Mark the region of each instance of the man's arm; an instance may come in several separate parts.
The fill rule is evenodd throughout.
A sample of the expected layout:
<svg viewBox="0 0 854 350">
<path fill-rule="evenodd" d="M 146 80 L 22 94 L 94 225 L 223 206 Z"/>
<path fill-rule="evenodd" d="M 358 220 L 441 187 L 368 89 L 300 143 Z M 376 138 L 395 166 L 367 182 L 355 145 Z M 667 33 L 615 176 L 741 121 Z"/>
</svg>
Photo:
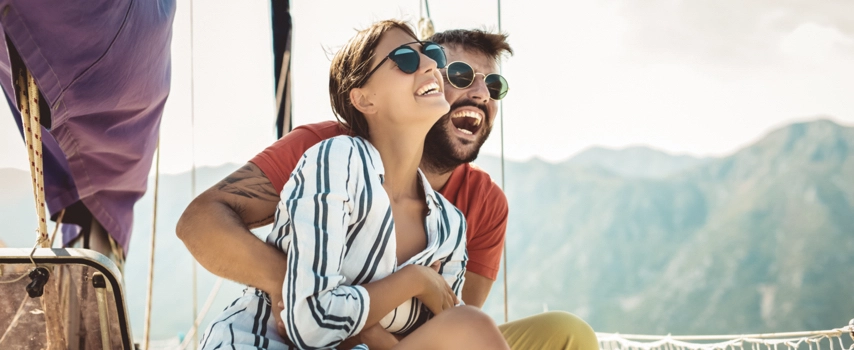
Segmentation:
<svg viewBox="0 0 854 350">
<path fill-rule="evenodd" d="M 462 298 L 466 305 L 476 306 L 481 309 L 490 291 L 494 281 L 486 277 L 470 271 L 465 272 L 465 282 L 462 293 Z"/>
<path fill-rule="evenodd" d="M 462 293 L 463 300 L 466 304 L 481 308 L 487 298 L 498 273 L 503 252 L 509 209 L 505 194 L 487 176 L 479 181 L 485 181 L 489 180 L 484 191 L 476 194 L 471 198 L 484 198 L 473 205 L 480 207 L 479 215 L 472 215 L 466 218 L 468 222 L 467 234 L 472 238 L 468 240 L 468 249 L 469 259 L 465 276 L 466 280 Z M 469 214 L 473 208 L 469 207 Z"/>
<path fill-rule="evenodd" d="M 285 254 L 277 249 L 254 236 L 248 229 L 266 225 L 273 221 L 279 197 L 269 180 L 257 166 L 251 163 L 247 164 L 201 194 L 191 202 L 180 218 L 176 230 L 178 236 L 201 265 L 215 275 L 241 283 L 251 285 L 272 294 L 280 294 L 287 262 Z"/>
</svg>

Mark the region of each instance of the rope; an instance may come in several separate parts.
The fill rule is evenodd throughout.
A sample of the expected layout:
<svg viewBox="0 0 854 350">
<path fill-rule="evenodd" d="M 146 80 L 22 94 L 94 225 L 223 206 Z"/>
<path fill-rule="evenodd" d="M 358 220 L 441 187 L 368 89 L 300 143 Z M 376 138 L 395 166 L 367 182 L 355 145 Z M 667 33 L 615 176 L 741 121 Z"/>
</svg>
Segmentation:
<svg viewBox="0 0 854 350">
<path fill-rule="evenodd" d="M 730 335 L 711 335 L 665 336 L 643 335 L 611 333 L 596 333 L 602 350 L 619 349 L 710 349 L 744 349 L 746 343 L 752 349 L 778 349 L 778 346 L 783 346 L 787 349 L 797 349 L 802 344 L 806 343 L 811 350 L 814 343 L 817 349 L 821 349 L 821 344 L 824 340 L 833 350 L 835 340 L 841 350 L 845 349 L 842 339 L 842 335 L 854 331 L 854 324 L 841 328 L 822 331 Z M 854 350 L 854 343 L 848 349 Z"/>
<path fill-rule="evenodd" d="M 429 6 L 429 2 L 428 0 L 424 0 L 423 3 L 427 14 L 427 18 L 431 18 L 431 16 Z"/>
<path fill-rule="evenodd" d="M 10 332 L 14 327 L 17 323 L 22 313 L 22 311 L 27 302 L 31 298 L 24 297 L 12 320 L 9 325 L 0 339 L 0 344 L 2 344 Z"/>
<path fill-rule="evenodd" d="M 15 279 L 6 281 L 0 281 L 0 284 L 10 284 L 19 281 L 30 274 L 26 273 L 22 274 L 22 275 Z"/>
<path fill-rule="evenodd" d="M 503 100 L 499 100 L 500 126 L 500 143 L 501 151 L 500 155 L 501 161 L 501 188 L 503 192 L 505 189 L 505 164 L 504 141 L 504 127 Z M 503 287 L 504 319 L 504 323 L 507 323 L 509 319 L 508 296 L 507 269 L 507 256 L 506 233 L 505 234 L 505 243 L 503 247 Z M 499 33 L 502 33 L 501 16 L 501 1 L 497 0 L 498 28 Z M 499 74 L 503 74 L 503 65 L 499 60 Z"/>
<path fill-rule="evenodd" d="M 208 297 L 202 310 L 197 316 L 192 327 L 188 332 L 180 346 L 179 349 L 185 349 L 189 345 L 188 342 L 191 336 L 192 336 L 194 340 L 196 339 L 197 331 L 199 325 L 206 315 L 209 309 L 213 303 L 216 296 L 223 282 L 223 278 L 219 277 L 215 284 L 208 296 Z M 194 341 L 195 344 L 198 344 L 198 341 Z"/>
<path fill-rule="evenodd" d="M 190 138 L 191 160 L 192 165 L 191 170 L 191 201 L 196 195 L 196 175 L 195 152 L 195 130 L 194 123 L 195 101 L 194 77 L 195 73 L 194 66 L 194 14 L 193 5 L 194 1 L 190 0 L 189 4 L 190 18 L 190 65 L 191 69 L 190 73 L 191 113 L 190 112 L 191 126 Z M 194 257 L 191 256 L 192 270 L 192 315 L 196 316 L 198 307 L 197 288 L 197 263 Z M 197 339 L 194 334 L 194 344 L 198 343 Z"/>
<path fill-rule="evenodd" d="M 158 138 L 156 149 L 155 168 L 155 179 L 153 205 L 153 217 L 152 230 L 150 244 L 149 275 L 148 274 L 146 301 L 145 315 L 144 332 L 143 345 L 142 349 L 147 350 L 149 346 L 151 316 L 152 296 L 154 267 L 155 245 L 157 214 L 158 190 L 159 181 L 160 145 L 160 139 Z"/>
<path fill-rule="evenodd" d="M 33 257 L 37 248 L 50 248 L 52 240 L 48 237 L 46 224 L 44 182 L 41 126 L 39 104 L 39 92 L 34 78 L 29 70 L 25 69 L 18 74 L 19 94 L 18 102 L 26 141 L 36 209 L 39 220 L 37 228 L 37 237 L 34 246 L 29 255 L 30 262 L 36 267 Z M 45 323 L 47 335 L 47 349 L 64 348 L 66 344 L 61 323 L 53 312 L 59 312 L 51 302 L 55 301 L 56 295 L 52 294 L 52 289 L 47 287 L 41 300 L 45 315 Z M 24 298 L 8 328 L 0 339 L 0 344 L 6 338 L 10 331 L 19 319 L 24 306 L 29 298 Z M 24 277 L 20 276 L 15 282 Z"/>
<path fill-rule="evenodd" d="M 50 239 L 50 247 L 53 247 L 55 239 L 56 236 L 61 223 L 64 217 L 65 211 L 65 209 L 62 209 L 56 221 L 56 224 L 53 232 Z"/>
<path fill-rule="evenodd" d="M 35 252 L 38 247 L 39 249 L 40 243 L 38 242 L 36 242 L 33 247 L 30 254 L 29 253 L 29 258 L 34 268 L 38 267 L 33 258 Z"/>
<path fill-rule="evenodd" d="M 190 80 L 190 89 L 191 97 L 190 101 L 191 111 L 190 115 L 191 123 L 190 143 L 191 157 L 191 162 L 192 166 L 191 171 L 191 195 L 195 197 L 196 191 L 196 176 L 195 153 L 195 145 L 194 110 L 195 112 L 194 77 L 195 73 L 194 66 L 194 50 L 193 11 L 193 0 L 190 0 L 190 65 L 191 69 Z"/>
<path fill-rule="evenodd" d="M 25 132 L 25 137 L 29 160 L 36 210 L 39 220 L 37 231 L 37 245 L 43 248 L 49 248 L 49 239 L 47 234 L 45 208 L 44 181 L 42 153 L 42 143 L 40 117 L 40 112 L 38 102 L 38 89 L 35 81 L 30 71 L 25 69 L 18 77 L 19 93 L 18 103 Z"/>
</svg>

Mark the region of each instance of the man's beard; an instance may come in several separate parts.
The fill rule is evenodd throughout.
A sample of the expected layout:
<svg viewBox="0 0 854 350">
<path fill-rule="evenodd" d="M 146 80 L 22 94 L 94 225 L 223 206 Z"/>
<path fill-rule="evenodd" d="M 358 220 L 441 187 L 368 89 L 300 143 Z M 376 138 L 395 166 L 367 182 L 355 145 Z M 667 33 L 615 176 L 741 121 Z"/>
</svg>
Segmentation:
<svg viewBox="0 0 854 350">
<path fill-rule="evenodd" d="M 451 106 L 450 112 L 438 120 L 429 131 L 426 136 L 424 150 L 422 157 L 422 164 L 425 169 L 432 172 L 442 174 L 453 170 L 460 165 L 474 161 L 477 157 L 482 146 L 488 138 L 492 128 L 492 123 L 489 122 L 488 112 L 485 106 L 477 104 L 471 101 L 460 101 Z M 464 145 L 476 144 L 476 147 L 467 154 L 454 148 L 454 144 L 451 139 L 453 130 L 448 128 L 455 128 L 454 124 L 449 120 L 454 110 L 464 106 L 471 106 L 479 108 L 482 110 L 486 119 L 478 132 L 482 136 L 475 141 L 459 140 Z"/>
</svg>

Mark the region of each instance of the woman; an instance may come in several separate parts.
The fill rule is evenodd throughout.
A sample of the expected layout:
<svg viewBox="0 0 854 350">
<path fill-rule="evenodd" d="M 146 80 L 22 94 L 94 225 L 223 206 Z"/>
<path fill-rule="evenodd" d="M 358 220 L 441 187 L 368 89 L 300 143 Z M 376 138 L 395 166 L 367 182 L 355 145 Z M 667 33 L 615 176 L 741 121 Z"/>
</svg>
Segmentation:
<svg viewBox="0 0 854 350">
<path fill-rule="evenodd" d="M 462 214 L 432 188 L 418 168 L 427 131 L 449 109 L 439 68 L 445 65 L 444 51 L 435 43 L 419 42 L 409 26 L 399 21 L 381 21 L 358 33 L 333 59 L 330 74 L 330 97 L 335 113 L 354 137 L 338 137 L 326 140 L 308 150 L 283 189 L 273 231 L 267 240 L 288 254 L 287 272 L 283 289 L 286 338 L 279 337 L 261 292 L 251 291 L 233 303 L 209 328 L 202 340 L 203 348 L 245 344 L 252 347 L 277 348 L 331 348 L 367 329 L 383 327 L 403 339 L 397 344 L 368 344 L 375 348 L 391 345 L 402 348 L 507 348 L 493 322 L 476 308 L 458 307 L 465 269 L 465 222 Z"/>
</svg>

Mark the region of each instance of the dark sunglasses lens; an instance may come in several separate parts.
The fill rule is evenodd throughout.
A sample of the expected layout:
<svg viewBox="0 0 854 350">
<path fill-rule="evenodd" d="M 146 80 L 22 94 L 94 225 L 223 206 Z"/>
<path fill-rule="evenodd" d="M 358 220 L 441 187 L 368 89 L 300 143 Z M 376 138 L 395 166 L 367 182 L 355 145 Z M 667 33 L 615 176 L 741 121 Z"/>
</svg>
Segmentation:
<svg viewBox="0 0 854 350">
<path fill-rule="evenodd" d="M 400 70 L 406 73 L 413 73 L 418 70 L 419 62 L 419 55 L 416 51 L 411 48 L 407 47 L 402 47 L 397 49 L 390 54 L 390 59 L 396 63 Z"/>
<path fill-rule="evenodd" d="M 444 68 L 447 63 L 446 55 L 445 55 L 444 51 L 440 45 L 433 43 L 425 43 L 422 49 L 423 53 L 428 57 L 434 60 L 437 64 L 437 68 Z"/>
<path fill-rule="evenodd" d="M 459 88 L 465 88 L 471 85 L 474 77 L 474 72 L 472 68 L 468 65 L 464 63 L 460 62 L 454 62 L 447 67 L 447 74 L 448 80 L 454 87 Z"/>
<path fill-rule="evenodd" d="M 487 87 L 489 91 L 490 97 L 495 100 L 499 100 L 505 97 L 509 89 L 509 85 L 504 77 L 498 74 L 490 74 L 485 77 L 485 82 Z"/>
</svg>

